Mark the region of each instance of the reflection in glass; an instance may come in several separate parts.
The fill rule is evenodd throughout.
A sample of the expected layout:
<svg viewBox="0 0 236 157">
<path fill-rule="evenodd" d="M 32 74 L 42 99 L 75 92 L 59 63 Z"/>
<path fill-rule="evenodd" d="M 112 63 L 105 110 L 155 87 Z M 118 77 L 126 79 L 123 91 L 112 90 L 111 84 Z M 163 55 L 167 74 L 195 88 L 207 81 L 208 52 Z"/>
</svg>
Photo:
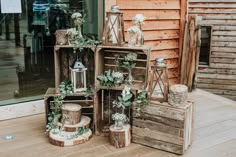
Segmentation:
<svg viewBox="0 0 236 157">
<path fill-rule="evenodd" d="M 97 36 L 97 26 L 98 28 L 97 20 L 98 16 L 95 16 L 94 11 L 97 12 L 98 2 L 94 2 L 90 0 L 21 0 L 22 4 L 22 14 L 0 14 L 0 86 L 1 84 L 0 93 L 0 105 L 10 104 L 24 101 L 28 101 L 38 99 L 42 99 L 48 87 L 54 87 L 54 54 L 53 56 L 55 41 L 55 31 L 58 29 L 66 29 L 71 27 L 71 23 L 70 19 L 72 11 L 79 11 L 87 14 L 88 22 L 84 24 L 83 33 L 90 33 Z"/>
</svg>

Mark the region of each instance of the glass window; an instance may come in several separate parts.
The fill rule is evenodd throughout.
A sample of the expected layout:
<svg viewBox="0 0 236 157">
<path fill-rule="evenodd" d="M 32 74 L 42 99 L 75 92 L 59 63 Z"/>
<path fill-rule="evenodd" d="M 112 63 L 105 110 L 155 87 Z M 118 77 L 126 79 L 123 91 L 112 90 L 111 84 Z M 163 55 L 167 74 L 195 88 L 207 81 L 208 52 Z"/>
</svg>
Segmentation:
<svg viewBox="0 0 236 157">
<path fill-rule="evenodd" d="M 72 12 L 77 11 L 81 12 L 82 14 L 86 14 L 85 22 L 83 26 L 83 34 L 91 34 L 99 37 L 98 31 L 100 33 L 99 29 L 104 22 L 98 22 L 98 12 L 102 13 L 101 10 L 103 7 L 103 2 L 101 2 L 90 0 L 21 0 L 22 6 L 22 13 L 18 14 L 0 14 L 0 86 L 1 84 L 0 93 L 0 105 L 5 105 L 9 104 L 34 100 L 38 99 L 42 99 L 48 87 L 54 87 L 54 57 L 53 50 L 55 43 L 55 31 L 58 29 L 66 29 L 72 27 L 70 17 Z"/>
<path fill-rule="evenodd" d="M 211 40 L 211 30 L 212 30 L 211 26 L 201 26 L 201 43 L 200 52 L 199 61 L 199 65 L 209 65 L 209 60 Z"/>
</svg>

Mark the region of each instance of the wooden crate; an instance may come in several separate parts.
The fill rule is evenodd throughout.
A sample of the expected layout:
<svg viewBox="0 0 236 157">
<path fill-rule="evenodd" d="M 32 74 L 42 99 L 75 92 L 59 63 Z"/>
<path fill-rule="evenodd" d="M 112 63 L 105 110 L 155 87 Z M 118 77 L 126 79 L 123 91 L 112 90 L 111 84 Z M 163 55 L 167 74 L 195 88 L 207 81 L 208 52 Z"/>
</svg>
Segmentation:
<svg viewBox="0 0 236 157">
<path fill-rule="evenodd" d="M 89 116 L 92 120 L 92 126 L 91 126 L 93 131 L 95 131 L 96 121 L 97 123 L 96 117 L 94 112 L 96 111 L 96 107 L 94 104 L 94 96 L 92 93 L 89 97 L 85 97 L 86 94 L 84 93 L 76 93 L 72 94 L 66 95 L 63 102 L 66 103 L 78 103 L 82 108 L 82 115 Z M 50 106 L 50 102 L 54 101 L 53 100 L 53 97 L 56 96 L 61 95 L 59 94 L 58 94 L 55 88 L 48 88 L 48 89 L 45 95 L 44 95 L 45 113 L 46 119 L 46 123 L 48 122 L 47 117 L 48 119 L 48 115 L 51 111 Z"/>
<path fill-rule="evenodd" d="M 89 85 L 94 86 L 95 65 L 95 57 L 94 53 L 95 53 L 96 46 L 92 46 L 88 48 L 85 47 L 83 51 L 81 52 L 73 53 L 73 46 L 69 45 L 56 45 L 54 48 L 54 52 L 55 72 L 55 88 L 58 89 L 60 83 L 63 81 L 67 80 L 71 80 L 70 75 L 71 77 L 69 67 L 73 64 L 77 57 L 77 55 L 78 55 L 84 65 L 87 69 L 86 73 L 87 83 Z"/>
<path fill-rule="evenodd" d="M 105 89 L 101 89 L 95 92 L 94 99 L 94 105 L 96 106 L 95 111 L 97 123 L 96 121 L 95 125 L 96 135 L 108 136 L 109 134 L 109 129 L 110 125 L 114 124 L 114 122 L 111 117 L 114 112 L 112 108 L 113 104 L 112 103 L 113 101 L 118 99 L 118 96 L 120 96 L 122 91 L 123 90 L 110 88 L 108 89 L 103 88 Z M 125 109 L 125 113 L 130 120 L 131 122 L 131 115 L 132 117 L 131 111 L 131 107 Z M 138 91 L 136 90 L 131 90 L 132 94 L 134 95 L 133 100 L 137 94 Z"/>
<path fill-rule="evenodd" d="M 178 154 L 183 154 L 186 150 L 191 144 L 193 140 L 193 135 L 194 109 L 194 103 L 187 100 L 182 107 L 176 107 L 172 106 L 167 103 L 156 103 L 152 102 L 144 109 L 139 118 L 133 118 L 132 135 L 132 141 L 136 143 L 142 144 L 148 146 L 162 150 Z"/>
<path fill-rule="evenodd" d="M 115 64 L 115 55 L 119 55 L 122 59 L 126 55 L 130 53 L 134 53 L 137 54 L 137 58 L 135 61 L 136 65 L 134 69 L 132 70 L 132 74 L 134 78 L 134 83 L 130 87 L 131 89 L 142 90 L 140 89 L 145 89 L 147 87 L 148 79 L 149 63 L 150 57 L 151 47 L 144 46 L 140 47 L 132 47 L 104 46 L 98 46 L 96 50 L 95 65 L 96 63 L 95 72 L 95 80 L 96 78 L 95 84 L 95 88 L 99 90 L 100 89 L 105 89 L 108 87 L 102 87 L 100 86 L 100 82 L 101 81 L 97 80 L 97 76 L 103 74 L 109 70 L 109 69 L 113 70 L 117 67 Z M 111 88 L 115 90 L 117 89 L 121 89 L 121 91 L 124 87 L 124 84 L 122 86 Z M 127 75 L 127 71 L 126 70 L 122 68 L 121 71 L 122 72 L 126 75 Z"/>
</svg>

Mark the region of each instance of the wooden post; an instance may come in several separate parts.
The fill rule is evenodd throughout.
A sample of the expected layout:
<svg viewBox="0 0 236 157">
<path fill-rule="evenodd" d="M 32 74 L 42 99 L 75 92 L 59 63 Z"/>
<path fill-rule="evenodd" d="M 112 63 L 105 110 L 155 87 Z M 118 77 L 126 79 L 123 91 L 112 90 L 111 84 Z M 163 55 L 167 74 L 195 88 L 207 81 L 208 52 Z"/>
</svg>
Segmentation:
<svg viewBox="0 0 236 157">
<path fill-rule="evenodd" d="M 130 126 L 131 125 L 128 124 L 124 125 L 122 129 L 118 130 L 114 129 L 114 125 L 110 126 L 110 141 L 111 145 L 115 146 L 116 148 L 120 148 L 128 146 L 131 142 Z"/>
</svg>

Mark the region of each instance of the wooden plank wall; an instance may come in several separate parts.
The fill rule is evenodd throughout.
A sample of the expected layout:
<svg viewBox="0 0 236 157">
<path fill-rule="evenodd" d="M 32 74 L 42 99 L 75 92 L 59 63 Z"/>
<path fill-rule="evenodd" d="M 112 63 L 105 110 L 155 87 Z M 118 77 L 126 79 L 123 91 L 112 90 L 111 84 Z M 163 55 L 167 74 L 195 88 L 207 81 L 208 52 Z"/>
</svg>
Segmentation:
<svg viewBox="0 0 236 157">
<path fill-rule="evenodd" d="M 179 67 L 181 53 L 182 51 L 182 40 L 183 28 L 185 20 L 186 4 L 186 0 L 111 0 L 107 0 L 105 9 L 110 7 L 107 5 L 115 4 L 119 5 L 124 15 L 125 26 L 125 30 L 132 25 L 132 18 L 138 13 L 143 14 L 146 18 L 145 24 L 142 28 L 144 32 L 145 45 L 149 45 L 152 46 L 151 60 L 153 63 L 156 57 L 162 57 L 166 59 L 168 64 L 169 71 L 169 78 L 171 83 L 175 83 L 179 82 L 179 75 L 180 65 Z M 126 42 L 128 37 L 126 32 Z"/>
<path fill-rule="evenodd" d="M 189 5 L 188 12 L 189 16 L 195 15 L 202 16 L 202 20 L 198 23 L 201 25 L 207 25 L 212 26 L 212 38 L 211 42 L 210 63 L 208 67 L 203 68 L 199 68 L 197 75 L 197 87 L 201 88 L 219 95 L 230 98 L 236 101 L 236 0 L 189 0 Z"/>
</svg>

